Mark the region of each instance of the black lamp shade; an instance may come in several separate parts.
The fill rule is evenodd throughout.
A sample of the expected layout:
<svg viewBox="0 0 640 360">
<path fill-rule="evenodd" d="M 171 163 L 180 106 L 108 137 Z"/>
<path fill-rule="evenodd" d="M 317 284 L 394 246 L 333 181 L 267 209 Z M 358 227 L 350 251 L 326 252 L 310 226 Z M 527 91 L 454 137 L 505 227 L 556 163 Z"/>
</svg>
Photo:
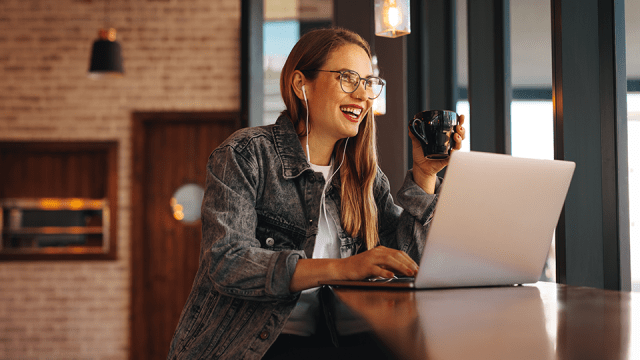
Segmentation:
<svg viewBox="0 0 640 360">
<path fill-rule="evenodd" d="M 110 41 L 106 39 L 99 39 L 94 42 L 92 50 L 89 73 L 92 75 L 101 75 L 105 73 L 115 73 L 120 74 L 124 73 L 122 57 L 120 44 L 115 41 Z"/>
</svg>

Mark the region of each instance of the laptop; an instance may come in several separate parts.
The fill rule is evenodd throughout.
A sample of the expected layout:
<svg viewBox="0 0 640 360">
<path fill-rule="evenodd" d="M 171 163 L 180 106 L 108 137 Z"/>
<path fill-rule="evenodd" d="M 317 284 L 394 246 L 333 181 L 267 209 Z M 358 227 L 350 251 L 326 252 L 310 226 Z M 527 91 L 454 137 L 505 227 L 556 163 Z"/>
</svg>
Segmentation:
<svg viewBox="0 0 640 360">
<path fill-rule="evenodd" d="M 447 168 L 419 267 L 419 271 L 415 278 L 383 279 L 368 279 L 357 281 L 324 281 L 321 285 L 387 288 L 435 288 L 501 286 L 514 285 L 537 282 L 542 273 L 554 233 L 570 184 L 576 163 L 567 161 L 520 158 L 501 154 L 456 151 L 452 154 Z"/>
</svg>

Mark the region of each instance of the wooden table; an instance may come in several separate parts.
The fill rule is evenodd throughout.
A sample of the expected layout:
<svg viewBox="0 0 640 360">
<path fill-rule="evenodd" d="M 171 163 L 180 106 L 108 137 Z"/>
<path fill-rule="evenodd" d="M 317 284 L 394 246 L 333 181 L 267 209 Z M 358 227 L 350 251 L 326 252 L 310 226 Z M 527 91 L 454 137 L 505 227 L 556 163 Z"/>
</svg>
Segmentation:
<svg viewBox="0 0 640 360">
<path fill-rule="evenodd" d="M 337 298 L 362 320 L 377 339 L 396 359 L 626 359 L 640 359 L 640 294 L 540 282 L 527 286 L 433 290 L 378 290 L 337 287 L 332 289 Z"/>
</svg>

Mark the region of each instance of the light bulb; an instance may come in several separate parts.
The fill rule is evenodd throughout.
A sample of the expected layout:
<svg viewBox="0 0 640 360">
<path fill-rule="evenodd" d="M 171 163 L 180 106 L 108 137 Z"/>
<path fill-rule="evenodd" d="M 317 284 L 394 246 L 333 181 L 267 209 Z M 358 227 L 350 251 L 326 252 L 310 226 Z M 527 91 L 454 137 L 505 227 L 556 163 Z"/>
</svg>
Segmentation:
<svg viewBox="0 0 640 360">
<path fill-rule="evenodd" d="M 385 25 L 394 29 L 401 24 L 402 20 L 402 13 L 400 9 L 396 4 L 395 0 L 391 0 L 385 3 L 383 12 Z"/>
<path fill-rule="evenodd" d="M 410 32 L 410 20 L 409 16 L 410 12 L 410 7 L 409 0 L 375 0 L 375 31 L 376 35 L 380 36 L 393 38 L 409 34 Z"/>
</svg>

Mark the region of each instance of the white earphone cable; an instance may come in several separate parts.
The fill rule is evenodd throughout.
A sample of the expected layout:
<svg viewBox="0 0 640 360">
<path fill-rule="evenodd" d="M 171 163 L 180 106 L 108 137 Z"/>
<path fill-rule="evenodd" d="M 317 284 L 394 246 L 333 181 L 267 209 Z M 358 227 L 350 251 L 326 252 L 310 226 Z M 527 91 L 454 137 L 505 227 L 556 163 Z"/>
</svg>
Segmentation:
<svg viewBox="0 0 640 360">
<path fill-rule="evenodd" d="M 329 233 L 330 237 L 333 238 L 333 236 L 331 233 L 331 228 L 330 224 L 328 220 L 328 216 L 326 208 L 325 195 L 325 189 L 329 186 L 331 181 L 334 176 L 340 169 L 344 161 L 346 154 L 346 149 L 348 142 L 349 138 L 346 138 L 343 149 L 343 154 L 342 159 L 338 167 L 329 177 L 326 181 L 325 186 L 322 193 L 321 200 L 321 204 L 324 214 L 325 219 Z M 309 109 L 308 102 L 304 85 L 302 85 L 302 89 L 306 107 L 306 141 L 307 161 L 311 164 L 310 160 L 309 139 Z"/>
<path fill-rule="evenodd" d="M 331 181 L 333 177 L 340 169 L 344 161 L 346 153 L 346 149 L 349 137 L 345 141 L 342 160 L 338 167 L 331 175 L 327 180 L 325 184 L 325 188 L 323 190 L 321 198 L 321 204 L 329 233 L 330 237 L 333 238 L 333 236 L 331 232 L 331 227 L 329 222 L 326 208 L 325 195 L 326 188 L 329 186 Z M 336 223 L 335 219 L 331 218 L 333 219 Z M 337 233 L 336 236 L 337 238 Z"/>
<path fill-rule="evenodd" d="M 306 144 L 307 158 L 309 163 L 310 163 L 310 159 L 309 140 L 309 108 L 307 99 L 306 94 L 305 87 L 306 86 L 302 85 L 302 89 L 306 107 L 305 112 L 306 110 L 306 127 L 305 125 L 306 131 Z"/>
</svg>

